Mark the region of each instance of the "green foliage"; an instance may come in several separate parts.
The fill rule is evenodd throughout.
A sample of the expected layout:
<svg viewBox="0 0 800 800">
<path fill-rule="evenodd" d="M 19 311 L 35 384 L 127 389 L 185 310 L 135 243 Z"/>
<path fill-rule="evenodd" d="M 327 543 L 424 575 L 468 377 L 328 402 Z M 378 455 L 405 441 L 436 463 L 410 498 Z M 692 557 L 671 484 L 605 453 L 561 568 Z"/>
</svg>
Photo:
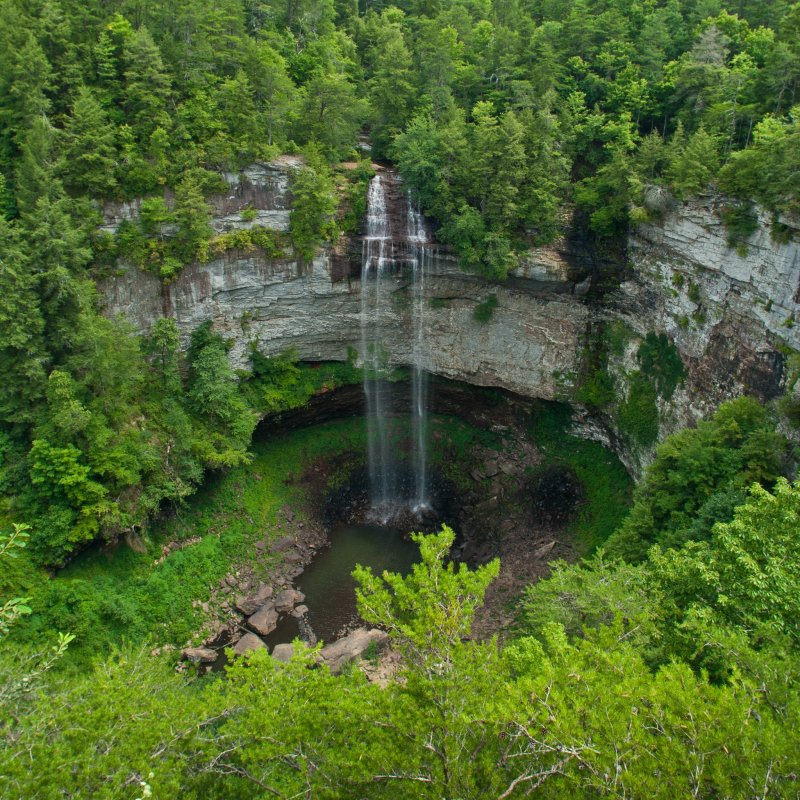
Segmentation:
<svg viewBox="0 0 800 800">
<path fill-rule="evenodd" d="M 533 442 L 542 449 L 548 462 L 554 465 L 563 465 L 574 473 L 583 489 L 585 498 L 579 509 L 577 518 L 572 526 L 582 552 L 589 552 L 601 545 L 619 526 L 626 514 L 630 503 L 632 484 L 629 475 L 617 459 L 602 445 L 569 434 L 570 410 L 568 406 L 556 403 L 546 403 L 536 409 L 531 416 L 529 428 Z"/>
<path fill-rule="evenodd" d="M 744 202 L 724 207 L 720 213 L 726 229 L 728 246 L 742 251 L 741 255 L 746 255 L 747 249 L 747 241 L 750 237 L 759 227 L 758 218 L 751 203 Z"/>
<path fill-rule="evenodd" d="M 305 152 L 305 164 L 294 172 L 291 183 L 292 199 L 292 209 L 290 217 L 290 235 L 297 254 L 304 260 L 310 260 L 322 242 L 334 238 L 336 231 L 336 225 L 333 218 L 337 205 L 334 180 L 332 174 L 316 149 L 310 148 Z"/>
<path fill-rule="evenodd" d="M 582 637 L 602 627 L 612 628 L 620 623 L 623 627 L 627 638 L 647 654 L 660 640 L 659 624 L 664 616 L 661 610 L 663 596 L 651 578 L 648 569 L 642 565 L 619 564 L 606 558 L 601 548 L 592 557 L 579 564 L 554 563 L 552 572 L 547 578 L 527 588 L 520 603 L 517 626 L 518 632 L 542 638 L 551 624 L 558 623 L 569 638 Z"/>
<path fill-rule="evenodd" d="M 193 175 L 187 175 L 176 188 L 173 218 L 178 227 L 178 231 L 174 238 L 171 249 L 174 256 L 185 264 L 202 257 L 212 232 L 209 222 L 210 210 L 204 199 L 200 181 Z"/>
<path fill-rule="evenodd" d="M 710 607 L 718 617 L 759 637 L 766 628 L 770 635 L 787 635 L 795 649 L 800 645 L 800 627 L 798 623 L 798 575 L 795 566 L 800 558 L 796 533 L 800 508 L 800 484 L 791 485 L 783 478 L 778 478 L 772 493 L 757 484 L 751 486 L 749 498 L 736 508 L 730 521 L 719 521 L 712 527 L 709 541 L 692 542 L 680 550 L 654 551 L 650 558 L 658 581 L 685 608 L 697 604 Z"/>
<path fill-rule="evenodd" d="M 340 229 L 346 234 L 354 234 L 366 215 L 368 187 L 369 183 L 375 173 L 370 161 L 364 160 L 359 162 L 354 169 L 347 170 L 345 174 L 346 182 L 343 188 L 339 188 L 342 197 L 343 213 L 339 221 Z"/>
<path fill-rule="evenodd" d="M 298 364 L 296 352 L 291 351 L 272 357 L 266 357 L 254 346 L 251 355 L 252 372 L 247 381 L 245 391 L 251 406 L 266 414 L 271 414 L 302 407 L 307 404 L 314 394 L 327 392 L 346 384 L 359 383 L 363 378 L 362 370 L 354 366 L 354 359 L 351 355 L 345 363 L 334 362 L 312 365 Z"/>
<path fill-rule="evenodd" d="M 642 368 L 629 376 L 625 401 L 619 406 L 616 416 L 620 431 L 633 443 L 641 447 L 649 447 L 657 441 L 659 430 L 658 398 L 671 399 L 677 387 L 684 379 L 685 371 L 678 351 L 666 335 L 649 332 L 641 343 L 637 352 L 637 359 Z"/>
<path fill-rule="evenodd" d="M 774 430 L 767 411 L 755 400 L 745 397 L 723 404 L 711 419 L 698 423 L 697 428 L 684 430 L 672 436 L 658 447 L 655 461 L 648 468 L 643 481 L 636 489 L 633 507 L 624 523 L 609 541 L 607 549 L 609 553 L 633 562 L 641 561 L 653 543 L 677 547 L 690 538 L 702 539 L 710 536 L 710 525 L 701 532 L 694 523 L 706 503 L 721 501 L 722 497 L 711 499 L 720 494 L 729 499 L 723 505 L 732 513 L 731 503 L 737 495 L 730 490 L 744 487 L 756 480 L 767 485 L 779 476 L 783 467 L 785 443 Z M 731 517 L 717 516 L 717 520 Z"/>
<path fill-rule="evenodd" d="M 641 371 L 653 384 L 659 396 L 667 400 L 671 399 L 676 388 L 685 379 L 685 369 L 677 349 L 665 334 L 656 334 L 650 331 L 640 345 L 637 354 L 637 358 L 641 366 Z"/>
<path fill-rule="evenodd" d="M 64 654 L 74 638 L 73 634 L 58 633 L 56 643 L 43 652 L 33 653 L 26 653 L 23 659 L 10 656 L 0 648 L 0 676 L 3 680 L 0 684 L 0 707 L 3 711 L 4 718 L 18 711 L 20 702 L 24 702 L 37 687 L 41 678 Z M 2 644 L 9 631 L 19 619 L 32 613 L 29 597 L 15 597 L 2 601 L 0 608 L 0 644 Z M 26 524 L 14 523 L 11 534 L 0 534 L 0 557 L 16 559 L 18 555 L 14 550 L 25 548 L 28 542 L 30 528 Z"/>
<path fill-rule="evenodd" d="M 718 144 L 714 136 L 710 134 L 701 126 L 687 138 L 684 135 L 682 126 L 679 126 L 670 144 L 670 159 L 666 171 L 666 176 L 677 196 L 683 198 L 699 193 L 708 187 L 719 167 Z"/>
<path fill-rule="evenodd" d="M 609 371 L 609 357 L 611 353 L 610 343 L 607 335 L 608 329 L 604 327 L 593 337 L 588 339 L 582 354 L 581 370 L 576 391 L 576 397 L 579 402 L 596 409 L 602 409 L 613 403 L 616 397 L 616 381 Z"/>
<path fill-rule="evenodd" d="M 386 572 L 380 578 L 373 575 L 369 568 L 357 567 L 354 573 L 358 586 L 356 591 L 359 613 L 367 622 L 386 626 L 395 642 L 417 668 L 433 675 L 440 670 L 456 644 L 469 634 L 474 616 L 490 583 L 499 575 L 500 563 L 496 559 L 472 572 L 463 562 L 457 567 L 447 559 L 455 539 L 454 531 L 445 525 L 436 535 L 412 534 L 412 539 L 420 545 L 421 560 L 407 576 Z"/>
<path fill-rule="evenodd" d="M 218 235 L 211 240 L 208 246 L 209 255 L 218 256 L 232 250 L 250 252 L 257 248 L 262 251 L 267 258 L 274 259 L 286 258 L 288 243 L 285 234 L 262 226 L 254 226 L 249 228 L 241 229 Z"/>
<path fill-rule="evenodd" d="M 90 90 L 84 87 L 80 91 L 74 104 L 71 117 L 64 129 L 63 165 L 60 171 L 66 186 L 75 193 L 85 193 L 95 197 L 103 197 L 112 192 L 116 185 L 115 175 L 116 153 L 113 130 L 109 126 L 105 112 Z"/>
<path fill-rule="evenodd" d="M 641 570 L 629 569 L 617 576 L 600 558 L 581 571 L 559 567 L 553 581 L 581 597 L 574 607 L 586 609 L 592 630 L 575 641 L 553 621 L 544 624 L 538 637 L 524 636 L 505 645 L 468 641 L 470 621 L 499 565 L 495 562 L 473 572 L 446 562 L 453 534 L 445 528 L 440 534 L 418 538 L 422 560 L 406 578 L 386 573 L 381 580 L 359 567 L 359 602 L 365 617 L 387 629 L 404 657 L 398 677 L 383 687 L 368 683 L 356 668 L 334 678 L 327 669 L 312 669 L 317 653 L 297 643 L 293 659 L 284 666 L 261 650 L 228 666 L 225 679 L 191 683 L 139 651 L 117 653 L 90 673 L 54 684 L 48 694 L 29 706 L 2 731 L 26 748 L 30 761 L 23 765 L 5 747 L 0 763 L 9 784 L 22 796 L 38 791 L 90 788 L 99 797 L 117 796 L 116 787 L 126 779 L 167 798 L 201 793 L 208 798 L 252 797 L 253 786 L 289 796 L 303 793 L 322 798 L 417 797 L 521 796 L 533 784 L 541 797 L 576 798 L 599 792 L 663 798 L 708 791 L 708 796 L 748 796 L 766 787 L 778 796 L 791 793 L 795 781 L 793 729 L 797 722 L 796 688 L 773 694 L 763 682 L 736 674 L 725 684 L 715 685 L 677 660 L 653 670 L 643 658 L 637 639 L 616 620 L 643 585 Z M 77 727 L 68 721 L 76 714 L 92 722 Z M 558 592 L 543 591 L 542 600 L 549 604 Z M 613 588 L 607 599 L 603 597 L 608 580 Z M 97 750 L 98 740 L 114 744 Z M 633 588 L 626 598 L 626 577 Z"/>
<path fill-rule="evenodd" d="M 247 460 L 249 456 L 247 450 L 256 422 L 256 416 L 239 392 L 237 380 L 230 366 L 227 355 L 228 348 L 223 338 L 211 331 L 211 322 L 202 324 L 193 334 L 188 354 L 190 376 L 187 392 L 188 400 L 194 411 L 212 421 L 212 436 L 204 442 L 197 442 L 196 447 L 201 448 L 202 460 L 212 466 L 233 466 Z"/>
<path fill-rule="evenodd" d="M 226 575 L 234 564 L 251 561 L 255 541 L 276 539 L 286 534 L 281 510 L 289 504 L 299 515 L 309 499 L 306 486 L 293 480 L 311 459 L 365 448 L 362 419 L 316 426 L 253 445 L 251 462 L 233 468 L 223 476 L 210 476 L 192 499 L 191 506 L 182 506 L 178 514 L 149 525 L 142 548 L 118 547 L 110 555 L 94 548 L 76 557 L 52 579 L 34 571 L 23 572 L 6 590 L 32 596 L 33 615 L 19 623 L 13 641 L 17 644 L 34 641 L 54 628 L 66 628 L 76 635 L 70 658 L 62 667 L 84 667 L 114 644 L 149 640 L 155 645 L 183 643 L 192 637 L 203 620 L 193 601 L 208 597 L 209 588 Z M 164 555 L 161 547 L 175 540 L 185 545 Z M 254 566 L 263 571 L 275 562 L 268 554 Z M 180 464 L 176 456 L 174 469 Z"/>
<path fill-rule="evenodd" d="M 494 311 L 498 304 L 497 295 L 493 293 L 487 296 L 487 298 L 473 308 L 473 319 L 477 322 L 482 323 L 486 323 L 492 318 Z"/>
<path fill-rule="evenodd" d="M 620 431 L 634 443 L 642 447 L 648 447 L 658 440 L 659 424 L 657 401 L 658 393 L 654 384 L 641 372 L 637 371 L 631 375 L 628 381 L 628 392 L 625 401 L 619 408 L 617 412 L 617 420 Z"/>
</svg>

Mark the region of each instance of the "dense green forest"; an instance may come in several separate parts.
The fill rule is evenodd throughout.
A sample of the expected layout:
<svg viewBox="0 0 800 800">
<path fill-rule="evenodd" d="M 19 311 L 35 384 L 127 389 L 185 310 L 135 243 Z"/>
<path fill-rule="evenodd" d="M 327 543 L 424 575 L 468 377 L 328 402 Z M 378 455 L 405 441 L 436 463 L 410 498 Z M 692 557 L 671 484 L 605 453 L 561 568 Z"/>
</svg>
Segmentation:
<svg viewBox="0 0 800 800">
<path fill-rule="evenodd" d="M 793 798 L 798 796 L 799 558 L 800 489 L 774 473 L 786 456 L 786 443 L 772 433 L 770 416 L 754 401 L 743 399 L 724 406 L 704 427 L 681 434 L 688 455 L 675 461 L 679 439 L 667 439 L 637 493 L 630 516 L 608 548 L 580 564 L 555 563 L 552 575 L 529 588 L 518 605 L 516 628 L 504 644 L 469 639 L 472 619 L 499 567 L 496 560 L 474 570 L 447 562 L 453 531 L 418 537 L 422 558 L 407 577 L 357 570 L 359 608 L 366 621 L 386 627 L 402 660 L 399 673 L 385 685 L 369 682 L 356 664 L 339 677 L 313 666 L 314 652 L 298 644 L 294 660 L 285 666 L 262 651 L 240 660 L 215 679 L 176 675 L 171 658 L 129 645 L 96 659 L 93 669 L 49 672 L 46 692 L 36 692 L 33 671 L 70 660 L 66 641 L 55 642 L 42 661 L 3 659 L 4 746 L 0 752 L 4 797 L 192 797 L 449 798 L 520 797 Z M 725 498 L 710 529 L 709 504 L 753 479 L 746 455 L 772 491 L 753 484 L 734 511 Z M 643 559 L 631 545 L 632 528 L 648 517 L 654 544 Z M 3 612 L 3 633 L 19 614 L 7 605 Z M 3 542 L 6 557 L 25 540 Z M 697 532 L 675 537 L 688 523 Z M 611 549 L 631 559 L 611 558 Z"/>
<path fill-rule="evenodd" d="M 718 191 L 733 245 L 757 226 L 756 206 L 771 214 L 773 237 L 786 235 L 782 220 L 800 212 L 800 4 L 777 0 L 376 0 L 0 0 L 0 522 L 0 797 L 15 798 L 360 798 L 609 797 L 792 798 L 800 796 L 800 538 L 800 485 L 791 483 L 793 456 L 772 411 L 745 397 L 661 444 L 623 523 L 586 562 L 555 565 L 552 576 L 529 588 L 517 606 L 514 634 L 502 645 L 468 638 L 473 616 L 498 568 L 494 562 L 473 571 L 447 563 L 451 532 L 420 538 L 421 563 L 409 577 L 358 575 L 362 616 L 388 630 L 403 659 L 399 680 L 370 684 L 356 667 L 334 678 L 304 650 L 286 667 L 257 652 L 214 679 L 174 674 L 174 660 L 128 644 L 109 652 L 98 643 L 91 668 L 69 669 L 69 627 L 18 635 L 33 601 L 18 595 L 12 563 L 60 568 L 91 544 L 139 537 L 165 508 L 184 508 L 207 474 L 248 464 L 252 434 L 261 415 L 304 405 L 316 390 L 359 379 L 354 361 L 323 371 L 254 353 L 247 374 L 231 370 L 226 339 L 204 324 L 182 349 L 177 325 L 166 317 L 140 338 L 126 322 L 100 314 L 95 282 L 124 260 L 169 282 L 187 265 L 237 247 L 305 259 L 357 225 L 372 160 L 393 162 L 464 268 L 502 282 L 527 250 L 575 229 L 600 248 L 620 243 L 629 225 L 653 219 L 692 195 Z M 215 237 L 207 199 L 227 188 L 220 174 L 289 153 L 301 156 L 292 179 L 293 208 L 288 232 L 257 228 Z M 140 215 L 111 234 L 100 232 L 103 203 L 142 198 Z M 360 135 L 371 142 L 370 159 L 358 146 Z"/>
<path fill-rule="evenodd" d="M 628 222 L 660 213 L 671 194 L 680 199 L 715 184 L 736 200 L 726 211 L 735 237 L 752 230 L 754 200 L 777 215 L 796 210 L 800 127 L 795 109 L 800 78 L 800 5 L 755 2 L 463 2 L 390 5 L 341 2 L 90 2 L 5 0 L 0 7 L 0 251 L 1 366 L 5 379 L 0 390 L 0 485 L 32 527 L 31 552 L 56 565 L 93 540 L 139 530 L 164 502 L 179 502 L 193 491 L 205 470 L 241 462 L 261 403 L 239 389 L 225 359 L 225 343 L 209 332 L 198 332 L 185 358 L 168 319 L 140 343 L 122 323 L 97 315 L 93 280 L 121 257 L 170 280 L 185 264 L 230 247 L 259 247 L 276 256 L 290 246 L 305 258 L 348 223 L 336 220 L 337 184 L 330 165 L 354 156 L 358 131 L 368 130 L 377 158 L 392 158 L 439 227 L 438 237 L 456 248 L 462 266 L 502 279 L 525 248 L 559 234 L 577 212 L 585 228 L 598 237 L 618 235 Z M 299 149 L 306 157 L 294 180 L 295 201 L 289 238 L 264 228 L 213 238 L 204 197 L 222 189 L 220 173 Z M 98 200 L 145 197 L 140 218 L 112 235 L 98 233 Z M 362 194 L 366 163 L 345 195 Z"/>
</svg>

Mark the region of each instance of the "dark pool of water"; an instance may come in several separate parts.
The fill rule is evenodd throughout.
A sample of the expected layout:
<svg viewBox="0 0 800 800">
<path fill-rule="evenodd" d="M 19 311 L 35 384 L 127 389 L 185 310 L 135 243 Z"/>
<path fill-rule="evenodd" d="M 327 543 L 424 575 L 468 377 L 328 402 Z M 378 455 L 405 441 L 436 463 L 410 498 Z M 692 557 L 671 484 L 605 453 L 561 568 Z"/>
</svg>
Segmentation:
<svg viewBox="0 0 800 800">
<path fill-rule="evenodd" d="M 306 619 L 317 639 L 327 643 L 338 638 L 359 622 L 355 598 L 355 583 L 351 574 L 357 563 L 371 568 L 376 575 L 386 570 L 406 574 L 419 558 L 419 548 L 403 531 L 372 524 L 342 524 L 331 532 L 329 546 L 320 552 L 293 585 L 307 596 L 304 603 L 309 609 Z M 264 640 L 271 648 L 280 643 L 290 642 L 302 634 L 297 619 L 287 616 L 280 621 L 277 628 Z"/>
</svg>

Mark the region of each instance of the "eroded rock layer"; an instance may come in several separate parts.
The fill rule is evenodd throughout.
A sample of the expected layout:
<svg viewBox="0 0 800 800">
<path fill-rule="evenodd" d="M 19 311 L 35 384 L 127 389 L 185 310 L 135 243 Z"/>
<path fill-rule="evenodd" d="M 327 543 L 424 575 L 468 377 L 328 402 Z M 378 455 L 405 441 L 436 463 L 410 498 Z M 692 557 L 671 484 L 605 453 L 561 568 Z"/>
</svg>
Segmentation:
<svg viewBox="0 0 800 800">
<path fill-rule="evenodd" d="M 731 247 L 713 199 L 702 198 L 672 209 L 660 223 L 639 226 L 628 238 L 627 262 L 614 265 L 623 277 L 615 289 L 596 292 L 600 270 L 609 268 L 573 237 L 532 252 L 505 284 L 493 284 L 462 271 L 444 247 L 434 254 L 426 282 L 425 369 L 439 375 L 480 385 L 500 387 L 528 397 L 578 402 L 586 355 L 599 325 L 621 321 L 633 337 L 615 366 L 621 402 L 625 399 L 627 377 L 637 369 L 637 344 L 649 331 L 668 335 L 686 368 L 686 379 L 669 400 L 659 400 L 660 436 L 697 419 L 726 398 L 747 392 L 768 400 L 784 390 L 787 352 L 799 349 L 800 245 L 773 241 L 766 216 L 756 233 L 736 249 Z M 230 357 L 236 367 L 245 367 L 252 342 L 269 356 L 293 349 L 302 360 L 343 360 L 360 348 L 360 239 L 354 237 L 307 263 L 291 257 L 272 261 L 259 252 L 231 252 L 207 263 L 187 266 L 174 282 L 164 285 L 157 276 L 122 265 L 116 275 L 101 282 L 100 289 L 108 314 L 124 314 L 140 332 L 146 332 L 158 317 L 174 316 L 185 343 L 197 325 L 212 319 L 215 329 L 233 341 Z M 296 163 L 287 160 L 251 167 L 240 176 L 228 176 L 230 195 L 212 200 L 217 231 L 260 224 L 285 231 L 290 209 L 289 175 Z M 413 347 L 410 276 L 399 266 L 388 281 L 392 309 L 381 317 L 390 363 L 410 364 Z M 583 432 L 612 442 L 634 474 L 647 462 L 650 451 L 615 435 L 614 404 Z M 109 209 L 107 228 L 136 213 L 134 203 L 124 209 Z M 478 322 L 474 311 L 493 296 L 490 319 Z"/>
</svg>

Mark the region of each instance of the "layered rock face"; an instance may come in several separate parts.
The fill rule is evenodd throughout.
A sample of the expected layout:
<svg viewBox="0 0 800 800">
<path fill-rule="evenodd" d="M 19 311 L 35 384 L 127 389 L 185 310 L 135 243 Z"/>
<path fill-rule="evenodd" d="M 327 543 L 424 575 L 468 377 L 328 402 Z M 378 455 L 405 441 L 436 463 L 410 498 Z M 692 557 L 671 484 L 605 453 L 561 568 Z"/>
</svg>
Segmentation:
<svg viewBox="0 0 800 800">
<path fill-rule="evenodd" d="M 786 353 L 800 349 L 800 284 L 800 224 L 795 228 L 792 242 L 778 243 L 770 235 L 770 219 L 762 213 L 758 230 L 736 249 L 728 246 L 728 237 L 714 198 L 697 198 L 670 211 L 660 224 L 640 225 L 630 236 L 628 246 L 631 275 L 608 299 L 607 314 L 624 321 L 642 336 L 651 330 L 665 333 L 673 340 L 687 371 L 687 380 L 663 415 L 662 434 L 692 422 L 709 412 L 722 401 L 741 394 L 750 394 L 767 401 L 781 394 L 785 389 Z"/>
<path fill-rule="evenodd" d="M 123 265 L 116 275 L 100 283 L 107 314 L 124 314 L 140 332 L 146 332 L 159 316 L 174 316 L 185 343 L 196 326 L 212 319 L 215 329 L 234 341 L 230 356 L 235 367 L 247 367 L 251 343 L 270 356 L 292 349 L 304 360 L 345 360 L 361 343 L 361 311 L 359 271 L 361 240 L 355 236 L 341 252 L 322 253 L 309 264 L 294 259 L 268 260 L 262 254 L 230 252 L 212 262 L 187 266 L 173 283 L 164 286 L 157 276 Z M 587 304 L 576 294 L 567 255 L 552 247 L 529 261 L 511 282 L 497 287 L 462 272 L 453 259 L 442 250 L 433 258 L 426 287 L 430 305 L 426 315 L 424 367 L 434 373 L 481 385 L 501 387 L 528 396 L 552 399 L 564 391 L 556 376 L 576 371 L 581 351 L 581 340 L 589 314 Z M 211 200 L 215 209 L 224 205 L 225 217 L 217 217 L 216 228 L 223 218 L 228 230 L 252 224 L 241 219 L 240 211 L 248 206 L 255 209 L 261 224 L 267 224 L 266 212 L 288 221 L 290 195 L 273 188 L 287 183 L 292 164 L 278 163 L 251 169 L 240 179 L 230 175 L 231 196 Z M 381 318 L 389 363 L 408 365 L 413 346 L 410 321 L 409 275 L 399 268 L 385 286 L 391 294 L 390 312 Z M 492 293 L 498 302 L 490 320 L 480 323 L 473 318 L 474 309 Z"/>
<path fill-rule="evenodd" d="M 496 285 L 462 271 L 444 248 L 434 253 L 424 285 L 429 304 L 425 314 L 423 366 L 433 373 L 479 385 L 503 388 L 529 397 L 575 401 L 582 359 L 599 323 L 622 321 L 634 337 L 615 366 L 623 399 L 626 376 L 637 369 L 637 343 L 650 331 L 669 335 L 687 370 L 686 380 L 669 402 L 659 400 L 660 436 L 691 423 L 726 399 L 746 392 L 769 400 L 784 391 L 786 349 L 800 350 L 800 246 L 795 242 L 780 244 L 771 239 L 767 218 L 746 244 L 746 253 L 731 248 L 712 198 L 701 198 L 673 209 L 660 223 L 640 226 L 630 234 L 623 280 L 609 292 L 588 291 L 596 266 L 593 255 L 567 239 L 533 252 L 505 284 Z M 212 319 L 215 329 L 234 342 L 230 354 L 234 366 L 247 368 L 251 344 L 270 356 L 292 349 L 305 361 L 344 360 L 361 346 L 360 262 L 363 242 L 354 237 L 305 264 L 296 259 L 270 260 L 259 253 L 231 252 L 209 263 L 191 265 L 172 283 L 164 286 L 156 276 L 125 267 L 99 286 L 108 314 L 123 314 L 143 333 L 162 315 L 175 317 L 184 343 L 199 324 Z M 222 231 L 259 224 L 286 230 L 290 208 L 289 175 L 298 163 L 288 158 L 226 177 L 231 192 L 212 201 L 215 229 Z M 390 311 L 381 318 L 388 361 L 401 366 L 410 363 L 412 350 L 410 277 L 400 266 L 385 285 L 391 294 Z M 615 436 L 613 408 L 583 433 L 611 441 L 633 473 L 637 475 L 650 456 Z M 135 204 L 108 210 L 106 226 L 109 230 L 137 211 Z M 477 322 L 473 312 L 493 294 L 497 300 L 489 321 Z"/>
</svg>

